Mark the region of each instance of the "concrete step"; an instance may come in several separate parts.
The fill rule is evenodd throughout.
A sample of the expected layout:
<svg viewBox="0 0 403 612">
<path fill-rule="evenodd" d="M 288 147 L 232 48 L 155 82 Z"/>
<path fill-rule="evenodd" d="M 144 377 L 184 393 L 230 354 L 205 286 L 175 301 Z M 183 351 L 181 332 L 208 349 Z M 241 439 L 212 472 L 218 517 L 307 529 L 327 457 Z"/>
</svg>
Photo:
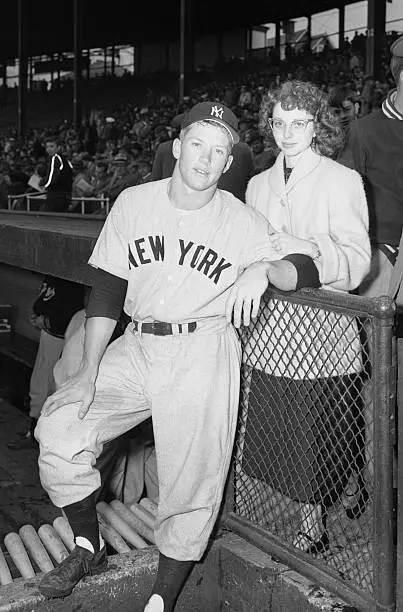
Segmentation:
<svg viewBox="0 0 403 612">
<path fill-rule="evenodd" d="M 280 564 L 236 534 L 224 532 L 212 544 L 203 561 L 197 564 L 180 596 L 175 612 L 334 612 L 354 612 L 355 608 L 348 606 L 311 582 Z M 47 600 L 37 591 L 41 574 L 30 580 L 18 579 L 11 584 L 0 588 L 0 612 L 69 612 L 73 611 L 88 612 L 141 612 L 148 598 L 155 576 L 158 560 L 158 552 L 156 546 L 110 557 L 107 571 L 101 575 L 87 578 L 78 585 L 70 596 L 62 600 Z"/>
</svg>

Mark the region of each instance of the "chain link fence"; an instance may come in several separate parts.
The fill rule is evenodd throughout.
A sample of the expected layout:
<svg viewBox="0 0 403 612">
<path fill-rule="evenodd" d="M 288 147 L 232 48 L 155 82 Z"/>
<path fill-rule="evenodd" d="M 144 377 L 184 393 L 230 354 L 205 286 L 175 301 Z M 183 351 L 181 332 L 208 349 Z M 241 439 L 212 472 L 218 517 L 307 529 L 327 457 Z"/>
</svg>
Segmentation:
<svg viewBox="0 0 403 612">
<path fill-rule="evenodd" d="M 254 526 L 257 545 L 261 546 L 263 537 L 267 551 L 306 575 L 321 576 L 324 584 L 364 610 L 387 610 L 393 596 L 393 574 L 386 576 L 392 558 L 393 534 L 386 527 L 391 524 L 393 422 L 390 418 L 394 389 L 394 371 L 392 365 L 392 331 L 395 305 L 387 298 L 378 301 L 330 292 L 309 290 L 287 295 L 274 292 L 267 294 L 256 321 L 242 331 L 243 357 L 239 422 L 234 454 L 229 520 L 231 528 L 249 535 Z"/>
</svg>

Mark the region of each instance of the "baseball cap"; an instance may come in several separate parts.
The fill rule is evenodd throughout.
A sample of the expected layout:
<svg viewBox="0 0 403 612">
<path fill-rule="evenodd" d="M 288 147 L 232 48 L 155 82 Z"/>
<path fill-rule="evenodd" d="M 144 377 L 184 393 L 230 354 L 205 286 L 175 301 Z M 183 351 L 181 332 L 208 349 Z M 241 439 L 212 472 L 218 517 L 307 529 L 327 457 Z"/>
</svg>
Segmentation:
<svg viewBox="0 0 403 612">
<path fill-rule="evenodd" d="M 390 53 L 395 56 L 398 57 L 403 58 L 403 36 L 401 36 L 395 40 L 390 47 Z"/>
<path fill-rule="evenodd" d="M 238 120 L 234 113 L 227 107 L 217 102 L 211 101 L 205 101 L 194 105 L 185 115 L 182 121 L 182 128 L 188 127 L 194 123 L 201 121 L 211 121 L 220 124 L 229 132 L 234 144 L 238 143 L 240 139 L 237 131 L 238 129 Z"/>
<path fill-rule="evenodd" d="M 128 161 L 128 157 L 124 150 L 123 152 L 121 149 L 114 157 L 113 160 L 114 164 L 126 164 Z"/>
</svg>

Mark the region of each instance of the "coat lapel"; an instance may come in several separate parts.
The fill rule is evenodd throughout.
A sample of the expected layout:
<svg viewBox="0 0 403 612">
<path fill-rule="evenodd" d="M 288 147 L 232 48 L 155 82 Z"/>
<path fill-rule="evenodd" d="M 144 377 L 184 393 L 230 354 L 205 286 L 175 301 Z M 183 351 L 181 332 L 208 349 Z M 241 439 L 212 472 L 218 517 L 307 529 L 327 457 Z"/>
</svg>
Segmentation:
<svg viewBox="0 0 403 612">
<path fill-rule="evenodd" d="M 269 186 L 276 194 L 281 200 L 286 200 L 286 188 L 284 176 L 283 166 L 284 154 L 280 152 L 278 155 L 274 164 L 270 170 L 269 175 Z"/>
<path fill-rule="evenodd" d="M 309 147 L 304 153 L 293 170 L 287 183 L 285 187 L 287 194 L 304 178 L 308 175 L 315 170 L 315 169 L 319 164 L 321 160 L 321 156 L 315 152 Z M 284 182 L 284 176 L 283 179 Z"/>
</svg>

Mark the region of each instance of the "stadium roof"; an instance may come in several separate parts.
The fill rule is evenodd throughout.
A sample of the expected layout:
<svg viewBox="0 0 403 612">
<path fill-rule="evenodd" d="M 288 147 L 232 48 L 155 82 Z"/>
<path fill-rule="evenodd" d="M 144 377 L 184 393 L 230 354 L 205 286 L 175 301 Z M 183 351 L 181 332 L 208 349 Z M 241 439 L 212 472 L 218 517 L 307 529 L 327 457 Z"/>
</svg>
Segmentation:
<svg viewBox="0 0 403 612">
<path fill-rule="evenodd" d="M 83 11 L 83 48 L 93 48 L 116 44 L 134 44 L 138 42 L 158 42 L 178 39 L 180 26 L 180 0 L 154 0 L 139 2 L 131 0 L 118 0 L 107 4 L 98 0 L 79 0 Z M 58 2 L 54 0 L 41 0 L 37 2 L 26 0 L 4 0 L 2 4 L 2 17 L 0 25 L 0 61 L 18 57 L 18 6 L 20 2 L 27 6 L 27 52 L 29 56 L 47 54 L 73 50 L 73 0 Z M 308 5 L 312 14 L 336 8 L 342 4 L 347 4 L 347 0 L 289 0 L 285 2 L 269 0 L 252 0 L 239 6 L 227 0 L 193 0 L 193 36 L 262 24 L 282 19 L 290 19 L 306 15 Z"/>
</svg>

